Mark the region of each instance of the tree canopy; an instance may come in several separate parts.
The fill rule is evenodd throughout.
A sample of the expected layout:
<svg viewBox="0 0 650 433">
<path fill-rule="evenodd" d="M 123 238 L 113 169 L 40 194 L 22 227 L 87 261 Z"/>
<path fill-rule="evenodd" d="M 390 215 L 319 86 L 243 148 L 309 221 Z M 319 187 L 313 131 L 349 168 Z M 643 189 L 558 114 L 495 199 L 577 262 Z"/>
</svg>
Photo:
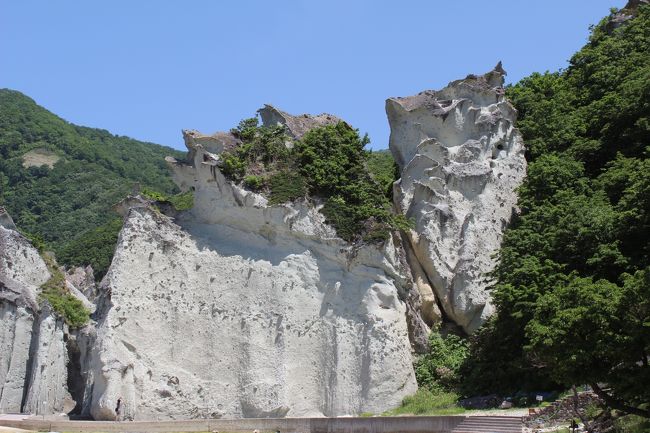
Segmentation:
<svg viewBox="0 0 650 433">
<path fill-rule="evenodd" d="M 120 225 L 113 222 L 117 217 L 111 207 L 124 197 L 136 183 L 167 193 L 177 192 L 164 161 L 166 154 L 181 158 L 183 154 L 170 148 L 113 135 L 104 130 L 81 127 L 67 122 L 39 106 L 32 100 L 19 92 L 2 88 L 0 92 L 0 205 L 5 206 L 21 230 L 43 239 L 47 248 L 56 252 L 61 264 L 93 263 L 97 276 L 101 277 L 111 260 L 113 244 L 101 246 L 101 254 L 93 245 L 97 243 L 99 227 L 111 239 L 116 238 Z M 51 157 L 52 166 L 27 161 L 30 152 Z M 73 249 L 78 260 L 69 260 Z"/>
</svg>

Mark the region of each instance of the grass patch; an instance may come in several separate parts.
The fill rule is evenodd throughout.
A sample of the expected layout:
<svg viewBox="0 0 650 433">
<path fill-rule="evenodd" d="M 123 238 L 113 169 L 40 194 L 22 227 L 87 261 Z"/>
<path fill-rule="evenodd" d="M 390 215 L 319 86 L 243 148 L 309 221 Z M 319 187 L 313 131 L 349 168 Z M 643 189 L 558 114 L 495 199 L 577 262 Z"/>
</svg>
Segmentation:
<svg viewBox="0 0 650 433">
<path fill-rule="evenodd" d="M 450 392 L 439 391 L 433 392 L 425 388 L 420 388 L 415 394 L 404 398 L 400 407 L 394 409 L 386 412 L 382 415 L 388 416 L 407 415 L 411 414 L 416 415 L 452 415 L 464 413 L 467 410 L 457 405 L 458 395 L 454 393 Z"/>
<path fill-rule="evenodd" d="M 171 204 L 176 211 L 185 211 L 191 209 L 193 206 L 193 192 L 189 191 L 169 196 L 159 192 L 145 188 L 140 192 L 143 196 L 160 203 L 164 203 Z"/>
</svg>

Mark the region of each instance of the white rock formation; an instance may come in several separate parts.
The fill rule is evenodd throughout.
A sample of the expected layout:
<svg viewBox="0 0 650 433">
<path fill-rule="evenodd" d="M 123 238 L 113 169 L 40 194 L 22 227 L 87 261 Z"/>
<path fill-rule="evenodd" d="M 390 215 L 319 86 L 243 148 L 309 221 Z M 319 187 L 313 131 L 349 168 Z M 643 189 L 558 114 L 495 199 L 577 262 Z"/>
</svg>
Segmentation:
<svg viewBox="0 0 650 433">
<path fill-rule="evenodd" d="M 17 232 L 0 224 L 0 413 L 19 413 L 48 414 L 61 412 L 65 410 L 69 401 L 66 384 L 67 380 L 67 352 L 63 336 L 65 326 L 62 320 L 58 318 L 47 308 L 41 310 L 37 301 L 40 286 L 51 277 L 46 265 L 36 249 Z"/>
<path fill-rule="evenodd" d="M 85 267 L 76 267 L 68 270 L 65 276 L 69 288 L 77 294 L 76 296 L 81 299 L 87 307 L 92 310 L 95 306 L 89 307 L 87 303 L 94 301 L 97 296 L 97 288 L 95 283 L 94 272 L 91 266 L 89 265 Z M 80 292 L 83 297 L 83 299 L 78 293 Z"/>
<path fill-rule="evenodd" d="M 190 160 L 186 164 L 170 160 L 177 183 L 184 189 L 194 189 L 194 209 L 174 222 L 132 198 L 111 268 L 102 284 L 105 298 L 98 300 L 98 324 L 89 361 L 92 379 L 90 414 L 96 419 L 113 419 L 117 398 L 123 397 L 126 418 L 141 419 L 215 417 L 326 416 L 379 412 L 399 405 L 403 397 L 416 391 L 406 319 L 406 306 L 397 292 L 410 282 L 391 241 L 382 249 L 370 246 L 354 248 L 338 238 L 318 211 L 307 203 L 268 207 L 266 198 L 229 183 L 217 168 L 219 145 L 228 139 L 185 132 Z"/>
<path fill-rule="evenodd" d="M 516 117 L 516 109 L 504 98 L 503 79 L 505 74 L 500 64 L 491 72 L 482 76 L 472 76 L 453 82 L 440 91 L 426 91 L 412 97 L 387 99 L 386 109 L 391 128 L 390 148 L 401 170 L 401 180 L 395 183 L 394 196 L 395 204 L 406 216 L 415 220 L 416 226 L 409 236 L 417 264 L 411 260 L 412 266 L 422 266 L 446 316 L 470 332 L 478 328 L 493 311 L 486 288 L 486 275 L 495 265 L 493 256 L 499 249 L 503 232 L 516 205 L 515 189 L 521 184 L 525 175 L 524 145 L 520 134 L 513 124 Z"/>
<path fill-rule="evenodd" d="M 314 116 L 305 114 L 295 116 L 280 110 L 273 106 L 268 104 L 258 111 L 264 125 L 271 126 L 278 124 L 286 126 L 286 130 L 291 137 L 295 139 L 300 139 L 305 133 L 314 128 L 339 123 L 342 119 L 326 113 Z"/>
</svg>

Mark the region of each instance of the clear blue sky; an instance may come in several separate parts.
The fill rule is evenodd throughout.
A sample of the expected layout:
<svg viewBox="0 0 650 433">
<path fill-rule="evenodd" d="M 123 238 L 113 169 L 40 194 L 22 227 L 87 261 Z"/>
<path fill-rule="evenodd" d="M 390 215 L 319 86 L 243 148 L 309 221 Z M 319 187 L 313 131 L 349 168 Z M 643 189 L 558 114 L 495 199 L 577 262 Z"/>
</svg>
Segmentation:
<svg viewBox="0 0 650 433">
<path fill-rule="evenodd" d="M 436 89 L 467 74 L 487 72 L 501 59 L 512 83 L 535 71 L 555 70 L 567 66 L 566 60 L 586 42 L 589 25 L 597 23 L 613 7 L 623 8 L 626 0 L 417 0 L 321 0 L 231 1 L 207 0 L 0 0 L 0 86 L 22 91 L 39 103 L 72 123 L 107 129 L 113 133 L 184 149 L 180 129 L 197 129 L 205 133 L 229 129 L 242 118 L 250 117 L 266 102 L 292 113 L 333 113 L 370 135 L 372 148 L 387 148 L 389 131 L 384 111 L 386 97 L 410 95 L 426 89 Z"/>
</svg>

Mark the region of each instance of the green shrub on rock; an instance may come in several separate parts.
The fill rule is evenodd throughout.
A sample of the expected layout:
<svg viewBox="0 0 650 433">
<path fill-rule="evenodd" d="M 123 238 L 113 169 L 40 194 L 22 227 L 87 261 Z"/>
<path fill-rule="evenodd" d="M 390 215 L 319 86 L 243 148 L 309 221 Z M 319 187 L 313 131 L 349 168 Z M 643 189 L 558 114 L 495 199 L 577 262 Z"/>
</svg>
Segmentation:
<svg viewBox="0 0 650 433">
<path fill-rule="evenodd" d="M 402 216 L 394 214 L 385 190 L 393 180 L 386 172 L 386 166 L 392 164 L 392 158 L 383 157 L 381 161 L 372 165 L 374 170 L 371 176 L 368 161 L 371 153 L 363 149 L 369 142 L 368 136 L 360 137 L 358 131 L 343 122 L 310 129 L 300 140 L 293 141 L 293 146 L 286 146 L 292 141 L 282 125 L 270 127 L 258 126 L 257 119 L 245 119 L 231 132 L 243 142 L 240 146 L 222 153 L 220 168 L 223 174 L 232 181 L 241 182 L 250 189 L 268 195 L 270 204 L 280 204 L 303 197 L 317 199 L 324 203 L 322 212 L 341 238 L 353 242 L 380 242 L 386 240 L 392 230 L 407 229 L 412 225 Z M 380 182 L 372 175 L 379 175 Z"/>
<path fill-rule="evenodd" d="M 61 270 L 60 270 L 51 256 L 45 254 L 43 257 L 50 273 L 51 277 L 41 287 L 41 299 L 49 303 L 54 311 L 72 328 L 76 328 L 84 326 L 89 320 L 89 312 L 80 300 L 71 295 L 66 286 L 65 277 Z"/>
</svg>

